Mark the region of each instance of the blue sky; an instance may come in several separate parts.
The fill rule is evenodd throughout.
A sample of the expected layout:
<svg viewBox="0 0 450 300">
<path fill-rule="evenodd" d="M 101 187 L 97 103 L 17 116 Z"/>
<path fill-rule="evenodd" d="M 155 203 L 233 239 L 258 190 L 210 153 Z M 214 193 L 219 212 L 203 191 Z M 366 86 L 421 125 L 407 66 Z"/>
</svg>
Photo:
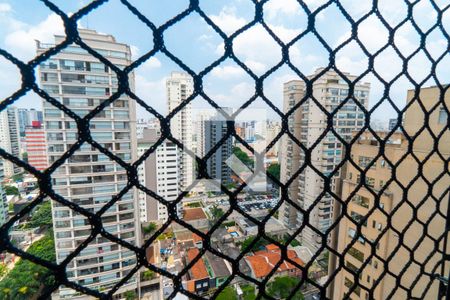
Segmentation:
<svg viewBox="0 0 450 300">
<path fill-rule="evenodd" d="M 62 21 L 38 0 L 0 1 L 0 46 L 24 61 L 31 60 L 35 53 L 34 39 L 38 39 L 44 42 L 52 42 L 54 33 L 63 33 Z M 223 55 L 223 40 L 197 14 L 193 14 L 167 30 L 164 36 L 167 49 L 180 58 L 194 70 L 199 71 Z M 114 35 L 119 42 L 131 44 L 135 59 L 152 49 L 152 32 L 117 0 L 112 0 L 81 20 L 79 25 Z M 204 86 L 205 92 L 222 106 L 238 107 L 254 93 L 254 84 L 250 77 L 233 61 L 227 60 L 205 77 Z M 275 42 L 259 24 L 237 37 L 234 43 L 234 53 L 257 74 L 262 74 L 280 61 L 282 52 Z M 164 55 L 158 54 L 136 69 L 136 93 L 160 112 L 166 113 L 166 104 L 164 86 L 166 76 L 179 67 Z M 295 0 L 272 0 L 264 5 L 265 22 L 284 42 L 288 42 L 306 28 L 306 14 Z M 250 0 L 201 0 L 200 5 L 205 12 L 227 35 L 251 21 L 254 15 L 254 6 Z M 328 54 L 314 35 L 308 34 L 290 48 L 290 59 L 304 74 L 310 74 L 317 68 L 328 64 Z M 316 16 L 316 29 L 332 49 L 350 37 L 350 26 L 334 4 Z M 189 6 L 188 0 L 161 1 L 157 0 L 130 0 L 142 13 L 159 26 Z M 370 52 L 374 52 L 387 43 L 387 31 L 380 21 L 373 15 L 358 28 L 358 36 Z M 353 41 L 336 54 L 337 64 L 340 69 L 357 75 L 367 68 L 367 59 L 358 45 Z M 297 78 L 295 74 L 284 65 L 265 80 L 265 95 L 282 109 L 282 82 Z M 418 47 L 419 35 L 410 20 L 395 33 L 394 43 L 406 57 Z M 20 86 L 19 72 L 10 64 L 0 57 L 0 98 L 5 98 Z M 401 71 L 401 62 L 392 48 L 380 53 L 379 58 L 375 60 L 375 69 L 385 78 L 392 78 Z M 403 0 L 379 0 L 379 10 L 389 24 L 395 27 L 406 15 L 406 7 Z M 413 9 L 414 19 L 420 29 L 425 31 L 436 22 L 436 15 L 428 0 L 422 0 Z M 409 61 L 408 68 L 411 77 L 419 81 L 429 74 L 431 63 L 422 51 Z M 439 30 L 435 30 L 426 38 L 426 48 L 432 57 L 436 58 L 448 51 L 445 37 Z M 351 16 L 356 19 L 370 11 L 372 1 L 340 0 L 342 4 Z M 406 90 L 413 86 L 403 75 L 393 86 L 390 92 L 393 101 L 401 108 L 405 104 Z M 371 82 L 370 106 L 381 100 L 384 87 L 372 74 L 362 80 Z M 441 83 L 448 83 L 450 79 L 450 58 L 448 54 L 446 58 L 439 63 L 436 74 Z M 89 1 L 53 0 L 66 13 L 75 12 Z M 374 117 L 383 120 L 394 116 L 394 110 L 386 103 L 374 112 Z M 20 107 L 40 107 L 40 99 L 34 95 L 28 95 L 16 104 Z M 312 11 L 326 1 L 320 0 L 304 1 Z M 450 33 L 450 10 L 443 15 L 443 26 Z M 206 107 L 203 99 L 195 99 L 194 107 Z M 261 108 L 267 107 L 260 101 L 251 106 Z M 439 0 L 436 4 L 443 8 L 447 1 Z M 432 79 L 423 86 L 436 84 Z M 139 117 L 149 117 L 140 113 Z"/>
</svg>

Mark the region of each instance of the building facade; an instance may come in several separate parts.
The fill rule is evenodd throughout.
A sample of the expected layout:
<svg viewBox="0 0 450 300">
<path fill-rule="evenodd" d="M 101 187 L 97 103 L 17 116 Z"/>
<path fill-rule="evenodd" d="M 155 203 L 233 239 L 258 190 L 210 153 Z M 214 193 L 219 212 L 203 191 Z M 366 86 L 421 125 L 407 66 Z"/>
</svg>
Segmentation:
<svg viewBox="0 0 450 300">
<path fill-rule="evenodd" d="M 19 132 L 18 111 L 16 107 L 11 106 L 0 112 L 0 147 L 9 153 L 19 158 L 20 158 L 20 143 Z M 11 162 L 7 160 L 4 160 L 4 175 L 8 177 L 21 173 L 21 168 Z"/>
<path fill-rule="evenodd" d="M 163 198 L 168 201 L 172 201 L 177 198 L 179 189 L 179 171 L 178 167 L 179 163 L 178 158 L 179 153 L 176 145 L 171 142 L 166 140 L 157 147 L 156 151 L 149 156 L 138 168 L 138 174 L 140 183 Z M 157 222 L 162 223 L 168 220 L 168 209 L 165 205 L 143 191 L 139 190 L 138 193 L 140 216 L 141 222 Z M 138 139 L 138 153 L 141 157 L 149 148 L 155 144 L 158 138 L 158 131 L 155 129 L 143 129 L 143 139 Z M 177 213 L 181 215 L 181 202 L 177 209 Z"/>
<path fill-rule="evenodd" d="M 32 122 L 34 121 L 38 121 L 42 124 L 43 120 L 42 111 L 39 111 L 33 108 L 29 109 L 23 108 L 18 108 L 17 111 L 18 111 L 18 115 L 19 131 L 21 137 L 25 137 L 25 132 L 27 127 L 32 126 Z"/>
<path fill-rule="evenodd" d="M 433 153 L 433 141 L 430 135 L 419 135 L 411 147 L 415 157 L 406 154 L 411 144 L 402 133 L 394 133 L 384 146 L 384 157 L 378 157 L 381 145 L 370 133 L 362 135 L 352 148 L 351 155 L 360 168 L 368 170 L 365 179 L 353 165 L 347 164 L 346 176 L 343 181 L 342 200 L 348 202 L 347 213 L 350 217 L 341 219 L 337 238 L 339 253 L 351 245 L 344 257 L 344 263 L 347 268 L 340 271 L 334 282 L 333 299 L 343 299 L 351 287 L 355 288 L 350 297 L 354 299 L 368 299 L 367 289 L 372 290 L 372 299 L 411 299 L 438 299 L 439 282 L 429 275 L 441 272 L 441 268 L 434 269 L 440 263 L 446 246 L 441 243 L 435 244 L 431 238 L 438 240 L 445 232 L 448 191 L 450 184 L 450 176 L 445 170 L 450 151 L 450 136 L 448 132 L 448 116 L 442 104 L 433 110 L 440 98 L 440 89 L 435 87 L 421 89 L 419 96 L 425 108 L 430 114 L 430 119 L 426 121 L 420 105 L 414 99 L 414 90 L 408 91 L 408 102 L 415 101 L 407 109 L 404 120 L 404 127 L 407 134 L 412 136 L 421 130 L 423 123 L 427 122 L 433 134 L 438 135 L 446 130 L 447 134 L 442 135 L 438 148 L 441 154 Z M 383 261 L 389 260 L 389 270 L 392 275 L 386 275 Z M 395 180 L 406 187 L 404 191 L 398 183 L 391 181 L 395 169 Z M 397 278 L 401 278 L 404 289 L 398 289 Z M 376 132 L 383 139 L 387 138 L 388 132 Z M 426 181 L 433 182 L 430 195 Z M 446 106 L 450 107 L 450 96 L 445 97 Z M 419 170 L 416 158 L 423 164 L 423 169 Z M 366 261 L 371 262 L 361 270 L 361 264 Z M 375 198 L 373 193 L 380 194 L 379 200 Z M 433 252 L 436 246 L 442 252 Z M 389 225 L 386 215 L 391 216 Z M 417 209 L 415 214 L 411 208 Z M 413 179 L 419 175 L 419 180 Z M 357 270 L 362 272 L 357 276 Z M 416 274 L 422 274 L 419 279 Z M 358 188 L 361 183 L 366 184 Z M 415 249 L 409 253 L 408 249 Z M 400 242 L 401 248 L 397 249 Z M 402 236 L 400 240 L 399 231 Z"/>
<path fill-rule="evenodd" d="M 4 165 L 3 160 L 0 160 L 0 226 L 2 225 L 7 221 L 8 217 L 8 206 L 6 194 L 3 188 L 4 175 L 4 171 L 3 166 Z"/>
<path fill-rule="evenodd" d="M 170 127 L 172 135 L 175 138 L 184 145 L 185 149 L 178 149 L 179 153 L 180 189 L 185 190 L 193 183 L 194 177 L 194 160 L 193 156 L 188 154 L 186 150 L 192 151 L 194 147 L 193 142 L 193 129 L 192 104 L 189 103 L 174 115 L 171 120 Z M 172 72 L 171 76 L 166 81 L 166 88 L 168 103 L 168 111 L 171 112 L 181 105 L 193 92 L 193 79 L 188 74 L 177 72 Z"/>
<path fill-rule="evenodd" d="M 45 133 L 44 129 L 42 125 L 39 121 L 33 121 L 31 125 L 26 128 L 25 135 L 25 139 L 28 158 L 28 163 L 34 167 L 38 170 L 45 170 L 48 166 L 48 162 L 46 144 Z"/>
<path fill-rule="evenodd" d="M 82 117 L 108 98 L 117 90 L 117 77 L 113 71 L 84 50 L 75 45 L 71 45 L 39 66 L 39 75 L 42 89 L 77 114 Z M 53 190 L 66 199 L 94 213 L 98 211 L 127 185 L 127 171 L 86 141 L 69 159 L 52 174 Z M 67 267 L 67 275 L 70 280 L 91 288 L 106 291 L 115 285 L 130 272 L 137 262 L 134 252 L 98 234 Z M 93 118 L 90 122 L 90 133 L 93 139 L 126 162 L 134 161 L 137 151 L 135 123 L 136 119 L 135 102 L 122 95 Z M 53 223 L 57 263 L 61 262 L 91 234 L 91 225 L 86 217 L 55 201 L 52 202 Z M 140 231 L 136 191 L 132 189 L 102 214 L 101 220 L 105 230 L 132 244 L 139 244 Z M 73 145 L 78 139 L 77 125 L 72 119 L 46 101 L 43 101 L 44 119 L 49 163 L 51 164 Z M 118 67 L 123 68 L 131 63 L 130 46 L 116 42 L 114 36 L 97 33 L 93 30 L 77 29 L 83 41 Z M 57 299 L 83 299 L 87 296 L 62 286 L 53 296 Z M 134 275 L 115 293 L 118 295 L 129 290 L 135 290 L 138 284 L 139 276 Z M 37 42 L 37 52 L 41 55 L 50 45 Z M 131 90 L 134 90 L 134 73 L 129 76 Z M 64 40 L 65 36 L 55 36 L 55 43 L 59 44 Z"/>
<path fill-rule="evenodd" d="M 217 180 L 224 184 L 230 183 L 232 172 L 226 162 L 233 152 L 232 138 L 230 137 L 226 139 L 210 157 L 207 161 L 207 171 L 209 175 L 213 180 Z M 212 118 L 203 122 L 204 132 L 205 154 L 209 152 L 212 148 L 216 146 L 227 133 L 227 123 L 223 116 L 217 113 Z M 232 114 L 232 110 L 229 108 L 221 108 L 229 114 Z"/>
<path fill-rule="evenodd" d="M 327 129 L 329 123 L 327 116 L 312 99 L 308 98 L 295 113 L 291 115 L 288 121 L 294 135 L 302 145 L 310 149 L 310 161 L 323 175 L 331 177 L 329 189 L 334 193 L 339 193 L 339 184 L 340 170 L 331 175 L 342 159 L 343 153 L 342 143 L 334 133 Z M 302 244 L 306 246 L 313 252 L 317 251 L 322 243 L 322 236 L 314 231 L 311 227 L 323 233 L 329 228 L 333 219 L 333 196 L 329 193 L 323 193 L 325 186 L 325 181 L 318 173 L 308 165 L 298 176 L 297 183 L 290 186 L 289 197 L 304 210 L 310 210 L 309 217 L 309 224 L 301 233 Z M 347 101 L 335 114 L 332 121 L 333 127 L 337 134 L 343 139 L 347 141 L 351 140 L 353 132 L 363 127 L 365 123 L 365 115 L 359 106 L 352 100 L 347 100 L 349 96 L 349 86 L 335 71 L 329 71 L 313 82 L 313 96 L 326 111 L 333 112 L 343 101 Z M 305 153 L 287 137 L 286 148 L 282 148 L 286 155 L 282 155 L 281 172 L 285 181 L 307 162 Z M 285 84 L 284 94 L 286 106 L 283 110 L 287 111 L 305 97 L 305 87 L 303 81 L 292 81 Z M 303 223 L 303 215 L 296 209 L 292 209 L 286 201 L 280 217 L 288 228 L 294 228 Z M 367 108 L 370 88 L 370 83 L 356 83 L 353 95 L 361 105 Z M 356 80 L 355 76 L 345 73 L 346 77 L 350 80 Z M 309 78 L 311 79 L 323 70 L 319 69 Z"/>
</svg>

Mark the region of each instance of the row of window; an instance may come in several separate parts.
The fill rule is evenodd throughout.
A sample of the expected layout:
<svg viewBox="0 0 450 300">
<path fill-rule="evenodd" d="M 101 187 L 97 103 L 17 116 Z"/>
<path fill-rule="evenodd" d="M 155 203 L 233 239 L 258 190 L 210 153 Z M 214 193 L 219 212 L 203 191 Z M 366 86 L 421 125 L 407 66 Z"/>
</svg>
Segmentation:
<svg viewBox="0 0 450 300">
<path fill-rule="evenodd" d="M 129 144 L 131 143 L 123 142 L 119 142 L 117 143 L 99 143 L 100 145 L 106 149 L 113 151 L 121 151 L 130 150 L 131 145 Z M 72 145 L 68 144 L 66 149 L 65 144 L 50 144 L 48 147 L 48 151 L 49 153 L 56 152 L 64 152 L 69 149 Z M 85 143 L 80 147 L 78 151 L 82 152 L 85 151 L 89 152 L 92 151 L 98 151 L 96 148 L 91 145 L 87 143 Z"/>
<path fill-rule="evenodd" d="M 128 132 L 91 132 L 90 134 L 92 138 L 93 139 L 97 141 L 109 141 L 114 139 L 115 140 L 129 140 L 130 138 L 130 133 Z M 77 140 L 79 136 L 78 137 L 78 132 L 64 132 L 66 133 L 58 132 L 49 132 L 51 133 L 47 133 L 47 140 L 50 141 L 60 141 Z M 65 134 L 65 139 L 64 137 Z"/>
</svg>

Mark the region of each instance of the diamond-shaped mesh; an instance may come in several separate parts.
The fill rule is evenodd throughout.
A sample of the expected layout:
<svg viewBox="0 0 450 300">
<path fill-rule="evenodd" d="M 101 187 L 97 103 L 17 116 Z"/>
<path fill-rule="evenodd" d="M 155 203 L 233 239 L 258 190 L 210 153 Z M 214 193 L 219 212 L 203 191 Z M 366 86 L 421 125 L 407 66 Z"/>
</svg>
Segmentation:
<svg viewBox="0 0 450 300">
<path fill-rule="evenodd" d="M 315 290 L 322 299 L 328 299 L 338 273 L 345 271 L 351 274 L 352 283 L 342 280 L 341 288 L 357 293 L 367 292 L 367 299 L 373 299 L 373 295 L 386 278 L 390 277 L 394 283 L 391 292 L 384 295 L 385 299 L 406 299 L 426 297 L 429 289 L 438 287 L 440 297 L 448 296 L 449 254 L 447 237 L 450 224 L 448 207 L 449 191 L 449 151 L 440 147 L 440 142 L 448 138 L 448 118 L 442 131 L 436 132 L 430 122 L 430 114 L 440 109 L 449 114 L 449 108 L 444 99 L 449 88 L 435 72 L 450 50 L 450 36 L 442 21 L 445 13 L 449 14 L 449 5 L 441 7 L 433 0 L 403 1 L 407 8 L 405 17 L 395 26 L 378 8 L 378 1 L 365 0 L 373 7 L 368 13 L 355 19 L 338 0 L 325 1 L 314 10 L 307 4 L 311 1 L 298 1 L 306 30 L 297 33 L 289 42 L 277 35 L 276 30 L 267 24 L 263 13 L 267 0 L 251 0 L 255 13 L 252 20 L 231 34 L 225 33 L 203 10 L 198 0 L 191 0 L 188 8 L 162 25 L 158 27 L 127 0 L 121 0 L 123 7 L 146 25 L 153 32 L 153 49 L 125 68 L 120 69 L 86 44 L 79 36 L 77 22 L 107 2 L 103 0 L 93 1 L 70 17 L 49 0 L 41 0 L 50 9 L 62 18 L 65 29 L 65 40 L 25 64 L 1 48 L 0 55 L 21 69 L 22 87 L 0 103 L 1 112 L 31 90 L 73 119 L 78 129 L 78 139 L 66 153 L 54 161 L 48 169 L 40 171 L 0 148 L 0 156 L 22 168 L 37 178 L 40 194 L 27 206 L 1 227 L 0 250 L 12 253 L 48 269 L 55 279 L 50 288 L 40 290 L 40 298 L 44 299 L 63 285 L 82 293 L 109 300 L 140 268 L 147 268 L 172 280 L 174 289 L 169 298 L 180 292 L 193 299 L 214 298 L 238 278 L 254 285 L 259 297 L 274 299 L 269 293 L 274 274 L 287 262 L 298 269 L 296 287 L 285 298 L 295 298 L 298 290 Z M 200 96 L 216 109 L 224 105 L 212 99 L 203 89 L 203 78 L 226 60 L 234 62 L 254 81 L 254 92 L 240 108 L 245 109 L 259 98 L 282 119 L 282 130 L 267 147 L 268 151 L 279 139 L 290 138 L 290 147 L 297 146 L 305 159 L 281 181 L 268 173 L 268 177 L 280 188 L 281 201 L 260 221 L 247 213 L 238 202 L 237 196 L 246 187 L 245 182 L 233 191 L 221 186 L 222 192 L 229 197 L 230 207 L 205 233 L 177 216 L 177 206 L 190 191 L 182 192 L 175 202 L 169 202 L 138 182 L 137 168 L 166 139 L 183 149 L 183 144 L 171 135 L 170 120 L 189 103 Z M 74 42 L 114 71 L 118 79 L 118 90 L 84 117 L 79 116 L 39 87 L 34 74 L 37 67 Z M 46 196 L 86 217 L 92 228 L 92 234 L 60 264 L 51 263 L 22 251 L 11 242 L 8 233 L 13 224 L 43 202 Z M 128 181 L 124 189 L 100 210 L 94 213 L 56 193 L 52 186 L 52 174 L 81 147 L 88 144 L 114 161 L 127 172 Z M 161 138 L 134 163 L 127 163 L 92 138 L 89 124 L 93 118 L 124 93 L 158 119 L 161 125 Z M 143 63 L 160 52 L 193 78 L 194 92 L 177 108 L 164 117 L 131 90 L 128 75 Z M 116 243 L 134 252 L 138 263 L 120 282 L 107 292 L 94 290 L 68 280 L 65 267 L 93 240 L 101 237 Z M 105 230 L 101 216 L 133 188 L 141 190 L 167 206 L 169 219 L 159 230 L 146 239 L 142 246 L 134 245 Z M 196 13 L 223 39 L 224 49 L 222 56 L 199 72 L 195 71 L 165 47 L 164 33 L 176 24 Z M 149 263 L 146 255 L 148 247 L 172 224 L 178 224 L 201 237 L 204 245 L 196 257 L 176 275 Z M 264 31 L 281 50 L 280 60 L 275 62 L 266 70 L 257 74 L 235 54 L 234 42 L 253 28 Z M 201 258 L 207 255 L 224 259 L 232 268 L 232 272 L 218 289 L 209 294 L 194 294 L 183 287 L 182 278 Z M 212 241 L 220 226 L 232 212 L 239 213 L 258 225 L 257 236 L 250 245 L 234 256 L 229 256 L 220 251 L 220 243 Z M 305 85 L 305 95 L 287 111 L 281 111 L 265 94 L 265 80 L 282 67 L 290 69 Z M 317 141 L 307 146 L 299 140 L 298 134 L 289 124 L 289 119 L 307 103 L 315 107 L 326 116 L 328 127 L 317 137 Z M 391 105 L 401 121 L 409 107 L 417 105 L 423 113 L 423 118 L 417 119 L 417 131 L 410 135 L 400 120 L 388 134 L 380 135 L 370 126 L 372 113 L 383 104 Z M 280 247 L 280 256 L 266 276 L 258 281 L 245 270 L 244 258 L 262 238 Z M 348 97 L 335 108 L 325 107 L 313 94 L 313 85 L 329 71 L 335 72 L 349 87 Z M 305 75 L 289 53 L 293 45 L 309 42 L 308 38 L 320 46 L 329 63 L 313 76 Z M 347 39 L 334 46 L 315 23 L 320 13 L 332 7 L 347 22 L 351 32 Z M 345 149 L 340 163 L 325 175 L 310 157 L 327 135 L 332 135 Z M 323 181 L 322 190 L 309 207 L 305 207 L 294 201 L 290 188 L 306 170 L 318 174 Z M 283 205 L 301 214 L 296 228 L 291 228 L 290 237 L 283 242 L 265 233 L 265 225 Z M 353 138 L 345 138 L 333 127 L 340 109 L 353 101 L 364 114 L 364 123 Z M 301 263 L 289 256 L 288 245 L 307 228 L 320 238 L 320 246 L 309 262 Z M 383 89 L 383 98 L 370 109 L 358 100 L 355 90 L 356 84 L 368 74 L 373 75 Z M 356 78 L 350 79 L 339 67 L 340 52 L 347 47 L 364 54 L 367 64 Z M 312 224 L 309 217 L 322 199 L 334 201 L 341 210 L 335 210 L 335 218 L 327 230 L 321 231 Z M 343 172 L 344 167 L 353 168 L 360 178 L 352 192 L 344 199 L 331 187 L 333 176 Z M 378 153 L 363 166 L 352 155 L 352 147 L 364 135 L 370 135 L 373 142 L 378 144 Z M 399 78 L 405 78 L 414 86 L 414 98 L 403 108 L 398 108 L 390 95 L 390 90 Z M 394 42 L 396 32 L 406 23 L 421 36 L 411 53 L 406 56 Z M 374 46 L 373 41 L 361 39 L 357 31 L 371 22 L 381 23 L 387 30 L 386 43 Z M 353 240 L 341 249 L 331 246 L 330 238 L 344 220 L 354 225 Z M 334 264 L 325 280 L 319 283 L 311 273 L 313 262 L 326 250 Z M 366 176 L 372 165 L 382 163 L 390 167 L 392 176 L 376 190 Z M 422 2 L 427 2 L 436 14 L 433 26 L 425 31 L 414 17 L 415 8 Z M 430 110 L 418 93 L 429 78 L 436 82 L 440 98 Z M 362 189 L 373 204 L 363 215 L 356 215 L 347 211 L 350 201 Z M 377 60 L 386 59 L 388 53 L 401 63 L 401 70 L 390 79 L 377 70 Z M 387 149 L 395 130 L 403 131 L 408 149 L 399 157 L 392 157 Z M 429 52 L 428 36 L 437 31 L 444 35 L 447 51 L 436 57 Z M 358 268 L 345 263 L 344 256 L 362 257 L 354 245 L 363 242 L 372 245 L 370 257 L 363 257 Z M 410 65 L 415 63 L 416 56 L 428 61 L 431 71 L 423 78 L 417 78 L 410 71 Z M 403 196 L 389 210 L 381 206 L 384 191 L 389 189 L 400 189 Z M 380 227 L 377 236 L 366 237 L 362 235 L 362 227 L 371 222 L 375 214 L 388 225 Z M 220 142 L 203 158 L 196 157 L 200 178 L 210 178 L 205 169 L 207 159 L 220 147 Z M 421 135 L 428 135 L 430 144 L 429 153 L 416 154 L 414 144 Z M 234 121 L 228 121 L 228 130 L 222 141 L 232 137 L 251 151 L 251 146 L 236 133 Z M 431 179 L 424 172 L 425 167 L 433 159 L 445 167 Z M 360 275 L 365 268 L 372 268 L 375 260 L 379 270 L 369 286 Z M 396 245 L 392 244 L 382 256 L 377 246 L 388 234 L 396 236 Z M 424 186 L 423 200 L 412 203 L 409 198 L 418 182 Z M 420 240 L 410 242 L 403 238 L 409 229 L 423 231 Z M 436 219 L 447 221 L 438 234 L 427 232 Z M 401 269 L 395 271 L 390 265 L 401 252 L 406 260 Z M 397 178 L 401 168 L 410 168 L 411 176 L 406 183 Z M 413 217 L 401 226 L 393 226 L 406 210 Z M 425 259 L 418 260 L 415 255 L 427 242 L 429 254 Z M 417 279 L 406 283 L 404 277 L 414 271 Z M 412 292 L 419 280 L 425 289 Z M 434 186 L 443 182 L 445 187 L 435 190 Z"/>
</svg>

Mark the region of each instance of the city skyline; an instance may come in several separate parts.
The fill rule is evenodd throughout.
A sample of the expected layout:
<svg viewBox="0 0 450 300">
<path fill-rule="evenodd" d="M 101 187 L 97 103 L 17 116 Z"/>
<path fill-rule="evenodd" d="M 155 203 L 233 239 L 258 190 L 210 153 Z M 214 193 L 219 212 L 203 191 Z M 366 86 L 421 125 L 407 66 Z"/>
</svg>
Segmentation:
<svg viewBox="0 0 450 300">
<path fill-rule="evenodd" d="M 0 3 L 0 15 L 5 25 L 0 32 L 6 39 L 0 41 L 0 47 L 17 55 L 19 59 L 28 60 L 34 56 L 32 50 L 35 38 L 49 43 L 54 33 L 63 34 L 62 22 L 41 3 L 31 3 L 33 9 L 28 11 L 10 0 Z M 217 34 L 198 17 L 190 17 L 185 20 L 186 25 L 170 31 L 165 38 L 170 41 L 169 49 L 184 48 L 184 53 L 175 52 L 197 72 L 207 63 L 211 63 L 223 53 L 222 43 Z M 213 100 L 237 108 L 255 92 L 252 80 L 236 63 L 227 60 L 206 76 L 204 86 L 206 92 Z M 152 48 L 151 30 L 143 32 L 149 35 L 149 39 L 140 39 L 141 35 L 128 30 L 130 26 L 145 26 L 128 12 L 119 16 L 127 26 L 119 26 L 108 21 L 105 16 L 117 15 L 125 7 L 117 1 L 109 1 L 98 10 L 104 13 L 93 12 L 89 18 L 83 18 L 79 25 L 114 35 L 118 41 L 130 44 L 134 60 L 143 55 Z M 164 55 L 158 53 L 136 69 L 136 93 L 163 115 L 168 113 L 165 104 L 165 82 L 170 73 L 181 69 Z M 236 42 L 237 54 L 258 74 L 281 59 L 281 51 L 263 28 L 257 27 Z M 263 6 L 270 26 L 286 42 L 305 29 L 304 13 L 296 0 L 272 0 Z M 244 1 L 235 0 L 225 3 L 200 3 L 227 35 L 249 22 L 253 17 L 251 5 Z M 290 52 L 294 63 L 305 74 L 313 73 L 315 69 L 328 65 L 328 54 L 315 37 L 309 34 L 298 43 L 294 44 Z M 332 48 L 346 40 L 350 32 L 349 24 L 340 14 L 334 4 L 319 14 L 316 26 Z M 337 66 L 340 70 L 357 75 L 367 68 L 368 62 L 358 45 L 350 43 L 337 53 Z M 157 24 L 162 24 L 171 16 L 187 7 L 187 1 L 180 0 L 169 3 L 150 2 L 148 6 L 132 3 Z M 359 37 L 367 45 L 369 52 L 373 53 L 387 42 L 387 31 L 380 22 L 372 17 L 360 26 Z M 265 95 L 282 111 L 282 83 L 299 77 L 283 66 L 265 81 Z M 383 77 L 391 79 L 401 72 L 401 65 L 392 48 L 386 48 L 375 62 L 375 69 Z M 412 53 L 419 35 L 408 23 L 396 32 L 394 41 L 402 54 L 406 56 Z M 405 9 L 401 1 L 394 2 L 379 1 L 380 10 L 392 26 L 398 24 Z M 406 90 L 414 86 L 402 75 L 389 89 L 393 101 L 400 109 L 405 107 Z M 407 65 L 413 79 L 422 78 L 430 72 L 430 65 L 423 53 L 417 53 Z M 16 89 L 15 78 L 19 79 L 13 65 L 0 63 L 0 73 L 9 74 L 8 81 L 0 81 L 1 93 L 0 98 L 4 98 Z M 430 27 L 434 16 L 432 7 L 419 3 L 414 11 L 419 27 L 424 30 Z M 370 82 L 372 86 L 370 97 L 371 108 L 384 98 L 383 94 L 384 86 L 372 75 L 361 80 Z M 387 124 L 389 118 L 396 117 L 395 111 L 384 101 L 373 113 L 373 119 L 378 119 Z M 427 49 L 435 59 L 445 52 L 445 37 L 434 33 L 436 41 Z M 342 4 L 354 17 L 360 17 L 371 8 L 366 2 L 356 6 L 351 6 L 351 0 L 344 0 Z M 59 2 L 64 12 L 73 12 L 88 4 L 84 1 Z M 438 64 L 436 71 L 439 78 L 450 81 L 450 69 L 443 67 L 450 60 L 448 56 Z M 24 107 L 37 107 L 38 99 L 35 95 L 24 95 Z M 197 98 L 193 103 L 194 108 L 211 107 L 202 100 Z M 309 0 L 304 2 L 313 9 L 320 7 L 321 0 Z M 327 26 L 326 18 L 332 18 L 341 26 Z M 450 14 L 444 14 L 443 23 L 450 25 Z M 258 99 L 255 104 L 260 108 L 268 108 Z M 185 47 L 191 41 L 203 47 Z M 138 107 L 138 117 L 145 117 L 146 113 Z M 269 118 L 274 119 L 279 117 L 269 110 Z M 428 80 L 425 86 L 432 86 L 436 82 Z M 156 14 L 164 5 L 165 13 Z M 256 51 L 263 46 L 266 51 Z M 198 28 L 191 32 L 186 28 Z M 0 62 L 6 62 L 1 56 Z"/>
<path fill-rule="evenodd" d="M 435 299 L 442 293 L 448 270 L 446 259 L 450 176 L 447 169 L 450 152 L 449 109 L 450 103 L 450 78 L 449 38 L 442 26 L 450 23 L 450 15 L 430 15 L 444 0 L 433 0 L 434 9 L 415 2 L 402 25 L 402 3 L 380 0 L 354 7 L 351 0 L 328 2 L 324 0 L 243 0 L 150 2 L 146 5 L 117 0 L 93 3 L 99 6 L 76 23 L 76 31 L 66 30 L 72 41 L 82 41 L 97 52 L 95 56 L 75 43 L 47 56 L 54 46 L 65 42 L 66 34 L 59 16 L 45 8 L 45 4 L 16 5 L 12 0 L 0 0 L 0 87 L 0 99 L 6 99 L 21 82 L 26 87 L 27 76 L 19 77 L 1 51 L 9 51 L 24 61 L 45 56 L 35 67 L 36 86 L 7 104 L 0 113 L 0 226 L 3 239 L 0 256 L 0 299 L 33 299 L 42 294 L 54 300 L 90 300 L 92 296 L 118 300 L 187 300 L 195 298 L 253 300 L 257 297 L 294 300 L 341 299 Z M 54 0 L 63 13 L 72 14 L 88 2 Z M 189 9 L 157 37 L 151 32 L 184 9 Z M 137 68 L 127 71 L 127 67 L 153 47 L 161 47 Z M 438 19 L 440 32 L 423 34 Z M 234 32 L 255 18 L 256 22 L 235 36 Z M 387 37 L 382 27 L 399 24 Z M 143 108 L 140 99 L 156 111 L 155 116 Z M 224 30 L 219 35 L 204 19 Z M 201 71 L 219 59 L 206 74 Z M 406 111 L 397 115 L 392 105 Z M 363 22 L 348 23 L 364 17 Z"/>
</svg>

